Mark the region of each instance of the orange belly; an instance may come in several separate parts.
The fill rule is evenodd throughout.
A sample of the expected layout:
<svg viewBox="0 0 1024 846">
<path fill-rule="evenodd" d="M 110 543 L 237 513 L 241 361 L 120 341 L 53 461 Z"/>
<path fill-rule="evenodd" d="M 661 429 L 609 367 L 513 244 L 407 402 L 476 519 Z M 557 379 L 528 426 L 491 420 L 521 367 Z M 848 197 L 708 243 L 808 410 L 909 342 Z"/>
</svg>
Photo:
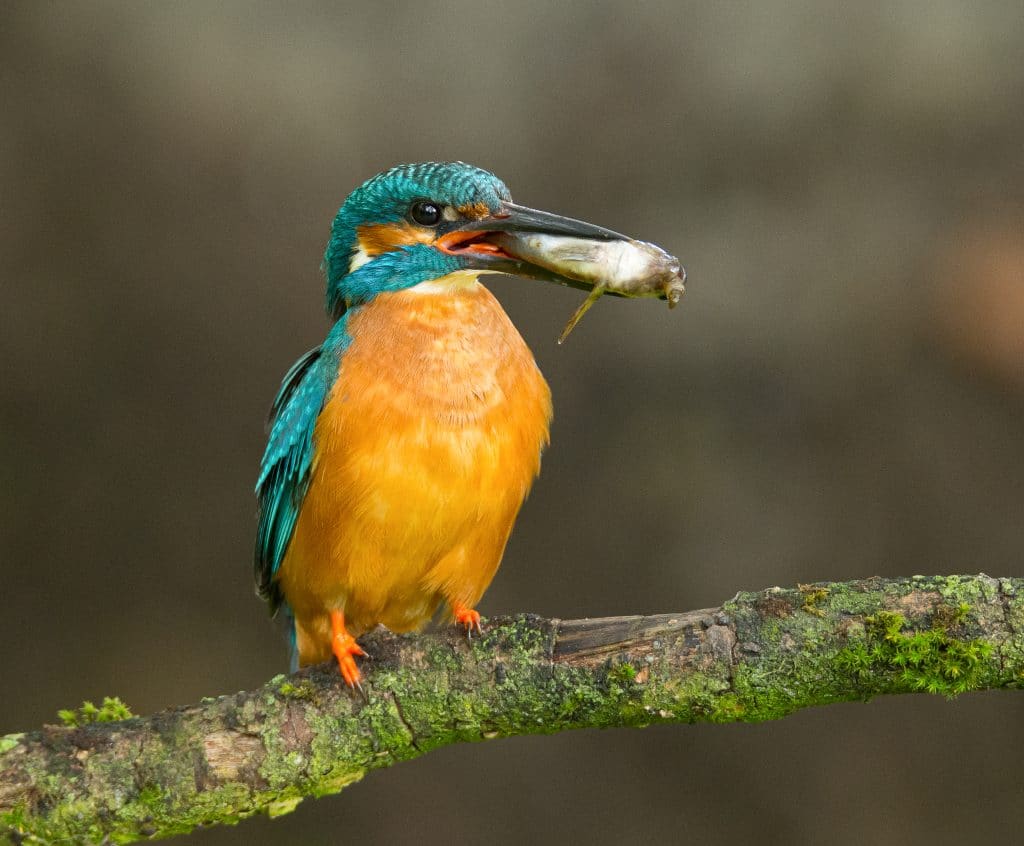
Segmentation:
<svg viewBox="0 0 1024 846">
<path fill-rule="evenodd" d="M 440 286 L 429 292 L 407 291 L 379 295 L 348 319 L 352 343 L 344 353 L 337 380 L 315 427 L 312 478 L 278 579 L 295 616 L 300 663 L 306 665 L 330 656 L 330 610 L 343 610 L 350 633 L 356 636 L 380 623 L 398 632 L 422 627 L 442 602 L 473 607 L 493 579 L 517 514 L 538 471 L 551 417 L 550 392 L 528 348 L 493 296 L 480 283 Z"/>
</svg>

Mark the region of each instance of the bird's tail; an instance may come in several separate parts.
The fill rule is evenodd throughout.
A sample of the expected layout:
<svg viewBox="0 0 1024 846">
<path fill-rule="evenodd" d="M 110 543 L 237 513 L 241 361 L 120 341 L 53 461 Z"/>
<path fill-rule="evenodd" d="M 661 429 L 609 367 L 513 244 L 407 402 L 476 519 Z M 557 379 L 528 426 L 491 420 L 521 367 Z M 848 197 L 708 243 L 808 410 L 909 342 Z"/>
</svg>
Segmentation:
<svg viewBox="0 0 1024 846">
<path fill-rule="evenodd" d="M 288 633 L 289 655 L 289 670 L 292 674 L 299 669 L 299 652 L 297 644 L 297 634 L 295 620 L 291 612 L 290 608 L 287 608 L 287 621 Z"/>
</svg>

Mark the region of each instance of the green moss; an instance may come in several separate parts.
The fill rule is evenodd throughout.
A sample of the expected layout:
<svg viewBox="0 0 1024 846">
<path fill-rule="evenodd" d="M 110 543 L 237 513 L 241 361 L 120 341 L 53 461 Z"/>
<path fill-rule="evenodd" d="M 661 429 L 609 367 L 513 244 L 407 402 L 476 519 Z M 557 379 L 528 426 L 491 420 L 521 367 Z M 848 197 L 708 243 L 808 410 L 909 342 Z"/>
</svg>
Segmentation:
<svg viewBox="0 0 1024 846">
<path fill-rule="evenodd" d="M 721 723 L 746 719 L 747 706 L 736 693 L 730 691 L 728 682 L 699 674 L 678 693 L 674 713 L 676 717 L 687 722 L 702 722 Z"/>
<path fill-rule="evenodd" d="M 830 595 L 830 588 L 820 585 L 798 584 L 798 589 L 801 595 L 802 599 L 801 609 L 807 613 L 811 614 L 818 617 L 824 617 L 824 611 L 818 606 Z"/>
<path fill-rule="evenodd" d="M 65 726 L 72 727 L 80 727 L 91 723 L 102 722 L 114 722 L 131 718 L 133 715 L 128 706 L 117 697 L 105 697 L 98 708 L 93 702 L 87 700 L 77 709 L 65 709 L 58 711 L 58 717 Z"/>
<path fill-rule="evenodd" d="M 905 618 L 899 613 L 882 611 L 865 619 L 865 640 L 840 651 L 836 656 L 836 666 L 860 681 L 873 679 L 881 672 L 888 671 L 900 688 L 943 695 L 950 698 L 981 686 L 994 648 L 985 640 L 963 640 L 953 637 L 949 631 L 951 620 L 958 626 L 965 620 L 970 608 L 961 603 L 944 611 L 936 613 L 933 628 L 922 631 L 905 631 Z"/>
<path fill-rule="evenodd" d="M 948 576 L 937 576 L 932 579 L 930 584 L 932 588 L 936 590 L 951 604 L 967 603 L 972 605 L 990 602 L 996 598 L 999 588 L 999 584 L 997 580 L 982 575 L 969 577 L 952 575 Z"/>
<path fill-rule="evenodd" d="M 732 684 L 738 713 L 743 721 L 752 722 L 762 722 L 778 719 L 791 712 L 794 708 L 791 697 L 785 696 L 760 673 L 754 668 L 748 665 L 742 665 L 737 668 Z"/>
<path fill-rule="evenodd" d="M 808 633 L 788 647 L 779 647 L 779 654 L 766 661 L 750 661 L 739 664 L 732 675 L 731 686 L 740 707 L 735 709 L 738 719 L 748 722 L 761 722 L 780 719 L 803 707 L 850 699 L 849 685 L 845 685 L 835 671 L 834 662 L 836 651 L 827 647 L 812 633 Z"/>
<path fill-rule="evenodd" d="M 165 797 L 163 802 L 150 804 L 153 811 L 152 824 L 161 835 L 186 833 L 200 825 L 223 824 L 233 824 L 261 810 L 253 804 L 253 796 L 243 784 L 229 783 L 207 791 L 190 795 L 187 808 Z M 136 830 L 135 824 L 130 824 L 123 829 L 130 837 Z"/>
<path fill-rule="evenodd" d="M 20 807 L 11 811 L 0 813 L 0 844 L 28 844 L 32 846 L 43 842 L 29 833 L 29 824 L 24 812 Z M 33 827 L 36 827 L 36 821 L 33 819 Z"/>
<path fill-rule="evenodd" d="M 613 666 L 609 671 L 608 678 L 611 681 L 621 685 L 630 686 L 636 678 L 637 674 L 636 668 L 631 664 L 627 662 L 623 662 Z"/>
<path fill-rule="evenodd" d="M 597 675 L 578 668 L 565 668 L 558 673 L 554 683 L 542 687 L 546 693 L 536 705 L 539 713 L 555 711 L 559 719 L 538 729 L 546 732 L 570 728 L 580 723 L 599 728 L 627 725 L 648 725 L 651 721 L 651 701 L 657 698 L 657 692 L 643 688 L 637 681 L 637 671 L 631 664 L 624 663 L 609 666 L 606 673 Z"/>
<path fill-rule="evenodd" d="M 965 602 L 961 602 L 956 605 L 950 605 L 942 604 L 937 607 L 933 615 L 933 627 L 946 630 L 963 625 L 966 621 L 972 606 Z"/>
<path fill-rule="evenodd" d="M 373 696 L 363 708 L 360 715 L 364 728 L 369 728 L 375 752 L 385 751 L 395 760 L 404 760 L 414 757 L 419 753 L 416 749 L 413 731 L 404 721 L 393 696 Z"/>
<path fill-rule="evenodd" d="M 296 808 L 303 800 L 303 796 L 289 796 L 274 801 L 268 804 L 266 809 L 267 813 L 270 818 L 276 818 L 293 812 Z"/>
<path fill-rule="evenodd" d="M 117 817 L 106 819 L 107 829 L 86 835 L 85 842 L 130 843 L 140 839 L 139 835 L 164 837 L 177 834 L 185 834 L 200 826 L 223 824 L 233 825 L 262 811 L 276 817 L 291 812 L 304 798 L 298 787 L 293 786 L 280 791 L 268 791 L 256 794 L 240 783 L 229 783 L 209 791 L 190 795 L 185 802 L 167 794 L 161 788 L 151 786 L 143 789 L 129 804 L 118 811 Z M 52 820 L 52 831 L 67 839 L 68 833 L 73 833 L 77 843 L 81 833 L 76 824 L 78 817 L 74 802 L 61 808 L 59 815 Z M 43 836 L 37 825 L 34 832 Z"/>
<path fill-rule="evenodd" d="M 1014 673 L 1014 685 L 1018 687 L 1024 686 L 1024 649 L 1020 645 L 1019 633 L 1024 632 L 1024 592 L 1013 591 L 1009 593 L 1004 586 L 1005 619 L 1012 632 L 1019 636 L 1009 638 L 1000 644 L 999 650 L 1001 660 L 1008 666 L 1015 666 L 1019 669 Z"/>
<path fill-rule="evenodd" d="M 718 697 L 713 710 L 709 717 L 709 722 L 718 723 L 727 723 L 745 719 L 747 708 L 735 693 L 726 693 Z"/>
<path fill-rule="evenodd" d="M 642 710 L 633 695 L 636 690 L 636 669 L 627 663 L 610 666 L 603 678 L 575 668 L 567 668 L 559 672 L 556 686 L 548 689 L 549 702 L 544 701 L 545 697 L 537 698 L 534 708 L 539 714 L 551 708 L 561 722 L 550 727 L 557 729 L 559 725 L 566 725 L 581 721 L 597 727 L 613 724 L 622 719 L 631 706 L 637 711 Z"/>
<path fill-rule="evenodd" d="M 297 684 L 284 680 L 277 684 L 277 691 L 280 695 L 290 699 L 310 700 L 314 698 L 315 694 L 315 689 L 308 680 L 303 680 Z"/>
<path fill-rule="evenodd" d="M 802 586 L 737 596 L 715 614 L 714 629 L 692 655 L 677 633 L 668 638 L 691 658 L 683 669 L 673 649 L 639 650 L 616 662 L 591 649 L 552 651 L 558 625 L 526 616 L 494 622 L 482 638 L 468 641 L 449 636 L 400 639 L 369 672 L 366 698 L 351 695 L 315 674 L 275 678 L 245 701 L 231 696 L 206 701 L 213 717 L 250 735 L 258 731 L 266 754 L 252 748 L 263 780 L 246 779 L 213 787 L 195 780 L 193 749 L 205 726 L 187 711 L 154 719 L 154 736 L 125 767 L 95 755 L 85 762 L 87 780 L 104 786 L 91 808 L 63 772 L 33 772 L 41 794 L 52 798 L 45 820 L 11 810 L 2 819 L 24 843 L 109 841 L 113 843 L 188 831 L 200 824 L 232 823 L 262 811 L 274 816 L 291 812 L 303 797 L 331 794 L 362 778 L 366 772 L 453 742 L 585 727 L 643 726 L 655 722 L 753 722 L 780 718 L 800 708 L 885 693 L 927 690 L 949 696 L 978 687 L 1024 684 L 1024 653 L 1018 633 L 1024 632 L 1024 592 L 983 577 L 981 586 L 970 586 L 967 579 L 923 577 L 912 581 Z M 68 712 L 75 725 L 115 716 L 113 701 Z M 996 627 L 992 642 L 969 639 L 992 623 L 1009 626 L 1014 635 L 1004 639 Z M 134 796 L 137 772 L 152 773 L 151 786 Z M 971 596 L 985 596 L 992 585 L 1000 602 L 978 603 Z M 19 741 L 0 737 L 0 754 Z M 998 648 L 1002 675 L 992 654 Z"/>
<path fill-rule="evenodd" d="M 825 605 L 830 612 L 852 615 L 862 615 L 869 614 L 886 602 L 887 595 L 884 591 L 874 590 L 861 590 L 853 589 L 847 585 L 834 585 Z"/>
</svg>

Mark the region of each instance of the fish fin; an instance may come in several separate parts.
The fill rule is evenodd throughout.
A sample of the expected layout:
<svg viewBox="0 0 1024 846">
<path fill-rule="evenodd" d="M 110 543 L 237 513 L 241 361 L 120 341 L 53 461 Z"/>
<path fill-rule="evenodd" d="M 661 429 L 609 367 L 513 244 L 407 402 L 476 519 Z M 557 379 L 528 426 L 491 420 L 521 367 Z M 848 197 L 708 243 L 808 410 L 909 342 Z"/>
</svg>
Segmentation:
<svg viewBox="0 0 1024 846">
<path fill-rule="evenodd" d="M 557 341 L 559 345 L 563 344 L 575 327 L 583 317 L 604 293 L 605 289 L 600 286 L 595 286 L 587 297 L 576 310 L 570 318 L 559 337 Z"/>
</svg>

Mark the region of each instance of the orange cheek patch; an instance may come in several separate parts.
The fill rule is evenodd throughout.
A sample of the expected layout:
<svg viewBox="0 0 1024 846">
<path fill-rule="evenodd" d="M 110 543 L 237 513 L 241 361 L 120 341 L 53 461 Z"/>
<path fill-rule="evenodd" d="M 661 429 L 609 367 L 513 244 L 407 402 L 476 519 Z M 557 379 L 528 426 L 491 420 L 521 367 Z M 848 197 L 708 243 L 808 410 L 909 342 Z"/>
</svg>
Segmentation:
<svg viewBox="0 0 1024 846">
<path fill-rule="evenodd" d="M 357 227 L 357 236 L 360 247 L 368 256 L 376 256 L 382 253 L 394 251 L 404 246 L 414 245 L 419 243 L 428 244 L 433 243 L 433 234 L 404 221 L 396 223 L 365 225 Z"/>
</svg>

